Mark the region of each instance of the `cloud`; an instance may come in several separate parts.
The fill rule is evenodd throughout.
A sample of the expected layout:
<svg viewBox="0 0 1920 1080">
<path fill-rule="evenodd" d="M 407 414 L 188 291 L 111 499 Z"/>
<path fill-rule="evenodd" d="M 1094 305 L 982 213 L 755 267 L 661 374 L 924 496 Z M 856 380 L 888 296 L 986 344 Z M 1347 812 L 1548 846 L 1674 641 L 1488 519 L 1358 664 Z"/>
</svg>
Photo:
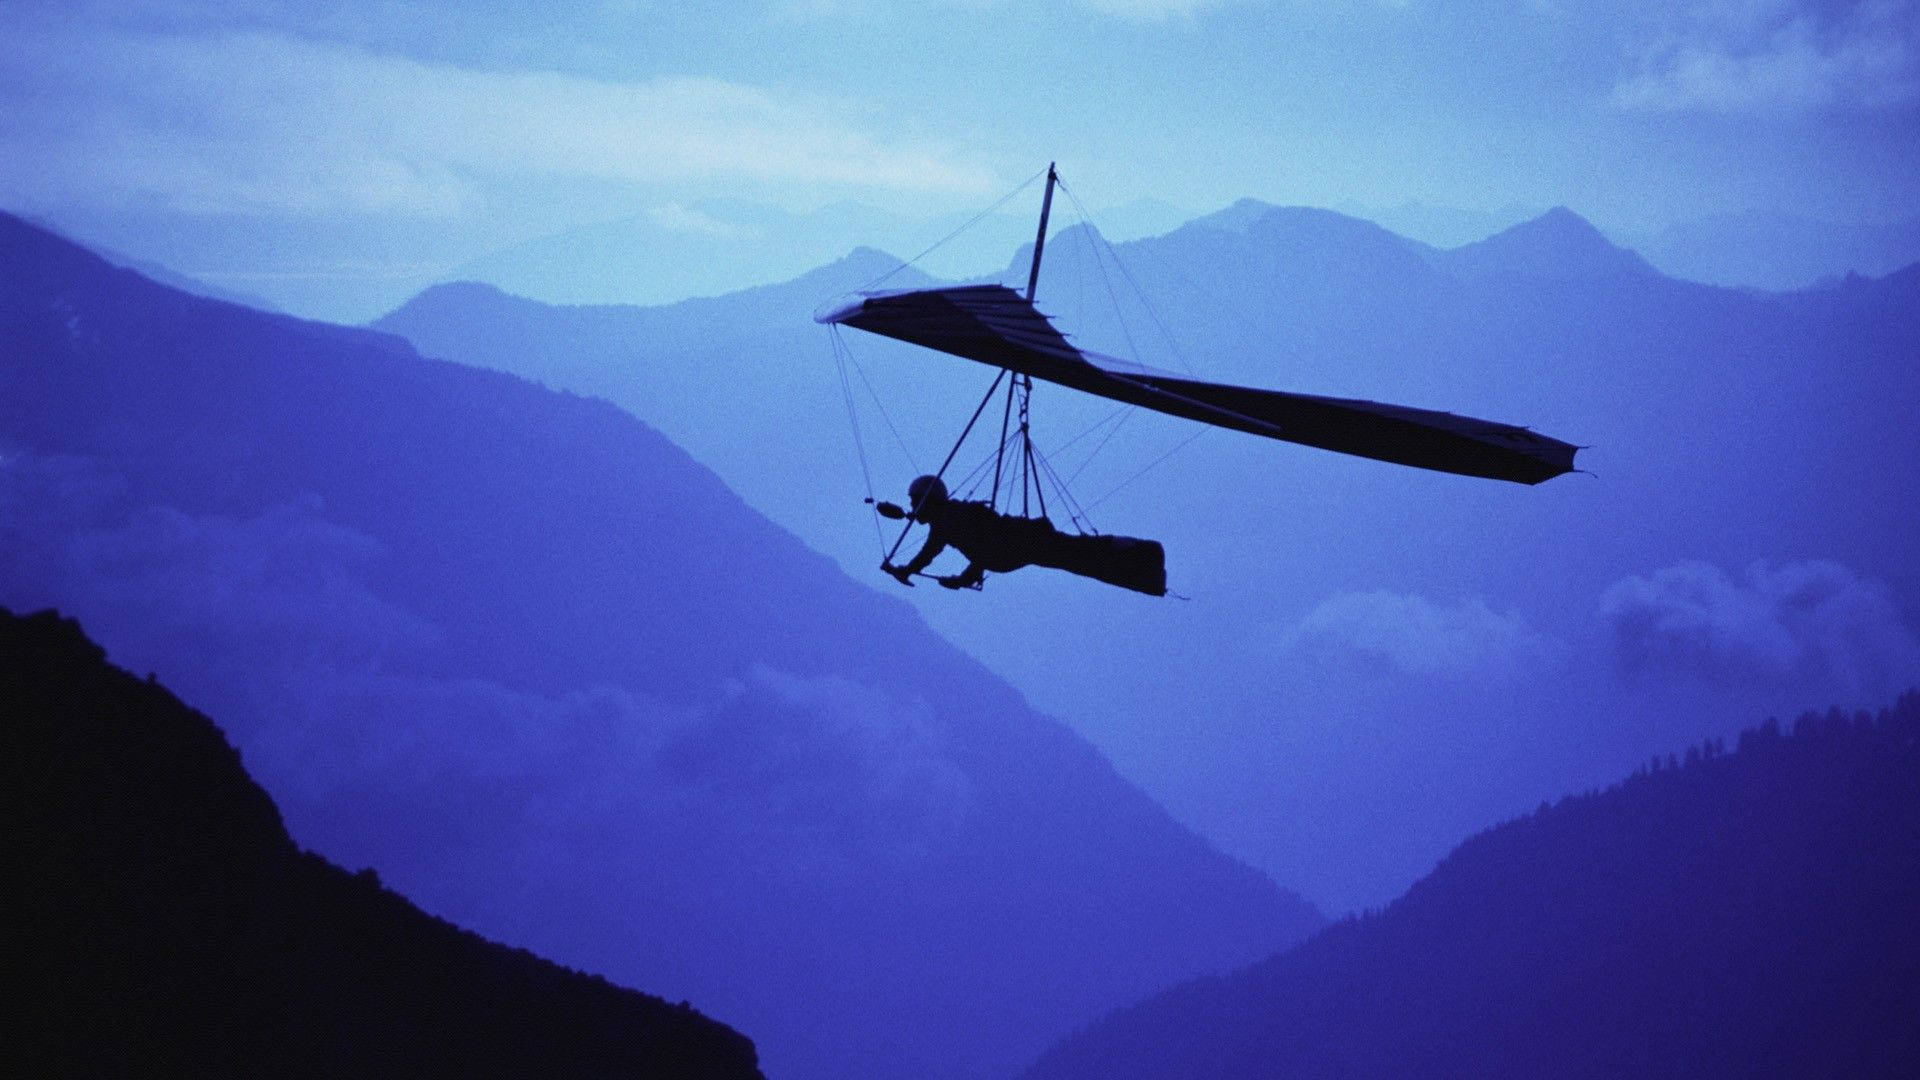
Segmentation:
<svg viewBox="0 0 1920 1080">
<path fill-rule="evenodd" d="M 755 239 L 761 231 L 750 226 L 720 220 L 698 208 L 675 202 L 671 202 L 648 208 L 643 214 L 655 225 L 668 232 L 708 236 L 730 239 Z"/>
<path fill-rule="evenodd" d="M 1739 113 L 1894 110 L 1920 103 L 1920 5 L 1910 0 L 1856 0 L 1835 4 L 1775 2 L 1702 5 L 1687 28 L 1657 43 L 1641 58 L 1640 71 L 1616 86 L 1611 104 L 1625 111 Z"/>
<path fill-rule="evenodd" d="M 1755 562 L 1737 579 L 1711 563 L 1685 562 L 1614 583 L 1600 601 L 1618 663 L 1628 673 L 1686 677 L 1721 686 L 1760 684 L 1860 700 L 1890 696 L 1920 678 L 1920 640 L 1902 622 L 1885 588 L 1832 561 L 1809 561 L 1773 565 Z"/>
<path fill-rule="evenodd" d="M 498 177 L 635 183 L 737 179 L 924 192 L 985 192 L 994 179 L 943 145 L 887 136 L 878 117 L 851 102 L 802 96 L 720 79 L 681 77 L 619 82 L 541 71 L 482 71 L 265 33 L 139 38 L 104 32 L 83 35 L 23 31 L 0 46 L 0 200 L 33 205 L 79 201 L 209 212 L 366 212 L 445 216 L 473 209 Z"/>
<path fill-rule="evenodd" d="M 327 520 L 320 499 L 311 496 L 268 508 L 253 516 L 191 515 L 174 508 L 131 505 L 119 477 L 85 459 L 15 455 L 0 459 L 0 602 L 19 609 L 56 605 L 80 616 L 102 637 L 142 643 L 114 652 L 116 662 L 144 668 L 176 647 L 167 643 L 190 639 L 222 670 L 287 664 L 334 672 L 376 670 L 384 659 L 433 640 L 430 626 L 378 596 L 366 579 L 384 551 L 371 537 Z"/>
<path fill-rule="evenodd" d="M 677 785 L 695 785 L 730 818 L 777 823 L 778 830 L 799 829 L 822 846 L 885 846 L 951 837 L 968 810 L 972 790 L 963 772 L 943 755 L 927 703 L 904 700 L 836 676 L 801 677 L 758 665 L 743 678 L 730 684 L 716 703 L 678 728 L 661 748 L 657 761 L 662 774 Z"/>
<path fill-rule="evenodd" d="M 462 672 L 461 658 L 440 653 L 441 633 L 389 595 L 387 553 L 376 540 L 330 520 L 318 498 L 301 498 L 249 515 L 203 514 L 139 504 L 113 471 L 82 458 L 0 455 L 0 604 L 22 611 L 53 605 L 77 617 L 117 664 L 151 672 L 229 731 L 257 777 L 274 793 L 298 839 L 352 865 L 411 866 L 422 881 L 421 859 L 443 860 L 435 872 L 480 866 L 508 881 L 529 863 L 552 864 L 556 838 L 567 838 L 566 858 L 620 864 L 662 847 L 721 875 L 756 874 L 796 882 L 854 864 L 882 865 L 941 849 L 956 841 L 972 807 L 970 780 L 946 752 L 929 704 L 830 676 L 805 677 L 757 666 L 691 703 L 670 706 L 617 684 L 534 691 Z"/>
<path fill-rule="evenodd" d="M 1560 650 L 1553 640 L 1532 630 L 1518 613 L 1501 615 L 1476 596 L 1450 605 L 1436 603 L 1421 596 L 1379 591 L 1336 594 L 1320 604 L 1286 635 L 1286 648 L 1312 654 L 1383 662 L 1410 676 L 1465 676 L 1480 672 L 1504 672 L 1552 660 Z"/>
</svg>

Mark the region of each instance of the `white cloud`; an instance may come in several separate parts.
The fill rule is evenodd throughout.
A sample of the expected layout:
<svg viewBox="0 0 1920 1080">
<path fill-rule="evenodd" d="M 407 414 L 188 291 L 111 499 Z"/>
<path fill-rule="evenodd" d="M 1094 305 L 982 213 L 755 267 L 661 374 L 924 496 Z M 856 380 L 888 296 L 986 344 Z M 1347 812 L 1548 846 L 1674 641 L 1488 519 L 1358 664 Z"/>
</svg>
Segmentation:
<svg viewBox="0 0 1920 1080">
<path fill-rule="evenodd" d="M 1553 659 L 1561 651 L 1553 640 L 1531 629 L 1521 615 L 1496 613 L 1478 596 L 1452 604 L 1440 604 L 1418 595 L 1376 591 L 1336 594 L 1320 604 L 1286 635 L 1286 648 L 1312 654 L 1351 657 L 1387 663 L 1403 673 L 1416 676 L 1462 676 L 1480 672 L 1504 672 Z"/>
<path fill-rule="evenodd" d="M 1626 111 L 1742 113 L 1842 110 L 1870 111 L 1899 108 L 1920 102 L 1920 7 L 1911 0 L 1857 0 L 1837 5 L 1810 5 L 1772 0 L 1745 3 L 1701 5 L 1685 31 L 1659 42 L 1642 57 L 1641 70 L 1615 87 L 1612 105 Z"/>
<path fill-rule="evenodd" d="M 648 208 L 644 214 L 653 224 L 669 232 L 719 237 L 731 239 L 751 239 L 760 235 L 760 231 L 750 226 L 723 221 L 695 207 L 676 202 L 671 202 Z"/>
<path fill-rule="evenodd" d="M 1799 686 L 1810 692 L 1861 700 L 1890 696 L 1920 677 L 1920 640 L 1903 623 L 1884 587 L 1832 561 L 1808 561 L 1776 565 L 1756 563 L 1737 579 L 1710 563 L 1686 562 L 1658 570 L 1649 577 L 1628 577 L 1610 586 L 1600 602 L 1619 664 L 1629 672 L 1684 676 L 1717 685 Z"/>
<path fill-rule="evenodd" d="M 914 191 L 990 191 L 993 178 L 942 145 L 889 137 L 871 114 L 846 101 L 805 99 L 738 82 L 686 77 L 619 83 L 559 73 L 477 71 L 266 33 L 137 39 L 105 34 L 80 37 L 22 33 L 0 46 L 0 200 L 35 205 L 78 201 L 112 205 L 132 203 L 201 211 L 324 212 L 343 210 L 445 215 L 473 207 L 487 181 L 504 176 L 636 183 L 734 178 Z"/>
</svg>

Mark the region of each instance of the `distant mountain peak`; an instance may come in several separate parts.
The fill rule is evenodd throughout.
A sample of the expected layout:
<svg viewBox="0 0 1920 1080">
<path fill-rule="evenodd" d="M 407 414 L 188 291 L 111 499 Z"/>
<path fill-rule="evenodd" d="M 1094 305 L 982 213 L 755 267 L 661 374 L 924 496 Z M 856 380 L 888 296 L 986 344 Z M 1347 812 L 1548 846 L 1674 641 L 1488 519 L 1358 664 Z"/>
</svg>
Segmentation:
<svg viewBox="0 0 1920 1080">
<path fill-rule="evenodd" d="M 885 273 L 905 262 L 901 258 L 878 248 L 861 245 L 854 248 L 834 265 L 840 269 L 857 272 L 869 269 L 877 273 Z"/>
<path fill-rule="evenodd" d="M 1658 273 L 1634 251 L 1614 245 L 1589 221 L 1566 206 L 1556 206 L 1534 218 L 1515 225 L 1484 240 L 1440 253 L 1438 261 L 1447 270 L 1471 277 L 1508 276 L 1565 280 L 1605 280 L 1652 276 Z"/>
<path fill-rule="evenodd" d="M 1224 209 L 1196 219 L 1191 223 L 1237 232 L 1245 232 L 1256 222 L 1279 207 L 1254 198 L 1243 197 Z"/>
<path fill-rule="evenodd" d="M 485 299 L 489 300 L 514 298 L 514 295 L 491 283 L 469 280 L 433 284 L 417 295 L 421 297 L 432 296 L 470 300 Z"/>
<path fill-rule="evenodd" d="M 1072 251 L 1092 249 L 1107 245 L 1104 235 L 1091 221 L 1084 221 L 1049 233 L 1047 253 L 1048 260 L 1056 260 Z M 1015 251 L 1004 272 L 1006 276 L 1018 276 L 1022 281 L 1031 268 L 1034 246 L 1031 241 L 1020 245 Z"/>
<path fill-rule="evenodd" d="M 1609 248 L 1614 247 L 1593 224 L 1576 212 L 1563 205 L 1557 205 L 1529 220 L 1521 222 L 1495 235 L 1499 236 L 1540 238 L 1555 243 L 1584 245 Z"/>
<path fill-rule="evenodd" d="M 485 282 L 463 281 L 434 283 L 408 299 L 400 306 L 369 325 L 377 328 L 387 321 L 403 315 L 421 311 L 508 312 L 546 306 L 539 302 L 522 297 Z"/>
</svg>

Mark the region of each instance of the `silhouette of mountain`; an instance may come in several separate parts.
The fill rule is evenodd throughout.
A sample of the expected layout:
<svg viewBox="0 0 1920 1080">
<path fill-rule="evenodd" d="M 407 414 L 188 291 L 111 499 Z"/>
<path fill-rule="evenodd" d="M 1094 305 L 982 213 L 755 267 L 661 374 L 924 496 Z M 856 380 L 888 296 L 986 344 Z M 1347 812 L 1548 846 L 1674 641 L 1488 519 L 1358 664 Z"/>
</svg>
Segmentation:
<svg viewBox="0 0 1920 1080">
<path fill-rule="evenodd" d="M 262 297 L 249 293 L 226 289 L 195 277 L 180 273 L 150 260 L 136 258 L 100 245 L 88 245 L 41 220 L 27 218 L 33 225 L 87 248 L 114 265 L 133 270 L 150 279 L 183 292 L 270 312 L 280 311 L 277 306 Z"/>
<path fill-rule="evenodd" d="M 1880 277 L 1920 261 L 1920 217 L 1881 224 L 1838 222 L 1802 215 L 1750 211 L 1718 214 L 1680 221 L 1638 239 L 1635 246 L 1665 273 L 1688 280 L 1725 286 L 1777 290 L 1801 289 L 1853 275 Z"/>
<path fill-rule="evenodd" d="M 10 967 L 21 982 L 10 996 L 9 1070 L 35 1076 L 583 1076 L 759 1078 L 751 1042 L 695 1012 L 489 941 L 418 910 L 367 871 L 354 875 L 294 846 L 270 797 L 249 778 L 220 730 L 160 686 L 110 666 L 74 622 L 49 611 L 22 618 L 0 608 L 0 708 L 7 747 L 0 787 L 7 823 Z"/>
<path fill-rule="evenodd" d="M 1466 209 L 1461 207 L 1410 200 L 1393 206 L 1370 206 L 1349 202 L 1336 203 L 1332 208 L 1375 223 L 1391 231 L 1438 248 L 1451 248 L 1485 239 L 1507 228 L 1538 216 L 1541 212 L 1539 207 L 1510 204 L 1495 211 Z"/>
<path fill-rule="evenodd" d="M 346 865 L 372 866 L 427 911 L 707 1010 L 753 1031 L 763 1065 L 778 1076 L 970 1076 L 1011 1071 L 1072 1025 L 1190 975 L 1234 966 L 1304 936 L 1323 921 L 1309 905 L 1205 844 L 1123 780 L 1084 742 L 929 631 L 904 604 L 878 597 L 752 511 L 660 434 L 603 402 L 547 391 L 518 378 L 423 358 L 394 336 L 270 316 L 175 293 L 11 219 L 0 225 L 0 603 L 75 612 L 123 666 L 154 671 L 222 719 L 302 844 Z M 745 365 L 704 351 L 661 365 L 663 378 L 687 378 L 690 364 Z M 880 256 L 861 256 L 840 272 L 866 276 Z"/>
<path fill-rule="evenodd" d="M 1222 210 L 1193 219 L 1187 224 L 1243 233 L 1280 208 L 1258 199 L 1243 197 Z"/>
<path fill-rule="evenodd" d="M 995 213 L 972 223 L 973 213 L 956 213 L 925 220 L 849 202 L 836 203 L 802 214 L 740 200 L 711 198 L 691 205 L 667 204 L 621 220 L 585 226 L 516 244 L 453 268 L 446 280 L 484 282 L 514 294 L 561 304 L 665 304 L 691 297 L 713 296 L 791 279 L 833 259 L 853 237 L 908 254 L 923 251 L 947 236 L 953 238 L 928 254 L 922 269 L 949 277 L 992 271 L 1013 246 L 1033 236 L 1033 222 L 1023 214 Z M 1129 238 L 1166 232 L 1190 216 L 1166 204 L 1144 200 L 1103 211 L 1099 218 L 1113 234 Z"/>
<path fill-rule="evenodd" d="M 1780 296 L 1709 287 L 1652 274 L 1569 212 L 1553 213 L 1465 251 L 1438 251 L 1340 214 L 1247 202 L 1152 240 L 1116 245 L 1126 276 L 1074 226 L 1049 242 L 1036 301 L 1079 345 L 1220 381 L 1395 402 L 1521 423 L 1583 445 L 1584 476 L 1522 492 L 1218 432 L 1138 412 L 1107 440 L 1109 405 L 1045 385 L 1035 391 L 1035 438 L 1102 529 L 1164 543 L 1171 587 L 1197 603 L 1149 606 L 1040 570 L 991 580 L 981 602 L 924 589 L 905 594 L 938 630 L 1100 742 L 1121 770 L 1219 843 L 1338 910 L 1397 896 L 1461 836 L 1664 747 L 1733 729 L 1757 712 L 1880 700 L 1917 677 L 1913 613 L 1920 610 L 1916 474 L 1891 463 L 1920 459 L 1920 388 L 1908 359 L 1920 351 L 1920 291 L 1909 274 Z M 754 506 L 854 573 L 887 588 L 859 502 L 864 482 L 827 333 L 806 317 L 822 302 L 877 275 L 824 276 L 668 308 L 536 309 L 428 292 L 378 323 L 430 353 L 539 377 L 618 402 L 667 434 Z M 1815 563 L 1877 595 L 1783 653 L 1743 638 L 1671 643 L 1678 656 L 1739 654 L 1729 662 L 1661 669 L 1628 662 L 1601 601 L 1612 588 L 1676 567 L 1710 564 L 1726 575 Z M 937 465 L 993 374 L 978 365 L 851 333 L 848 375 L 874 486 L 897 501 L 908 477 Z M 1768 617 L 1759 598 L 1737 620 Z"/>
<path fill-rule="evenodd" d="M 1906 1076 L 1920 1069 L 1920 920 L 1920 695 L 1910 693 L 1880 715 L 1808 714 L 1787 735 L 1773 722 L 1745 734 L 1733 755 L 1710 742 L 1601 793 L 1566 799 L 1469 839 L 1387 910 L 1336 924 L 1305 944 L 1229 977 L 1194 982 L 1107 1018 L 1050 1050 L 1027 1074 L 1033 1080 L 1145 1077 L 1723 1077 Z"/>
<path fill-rule="evenodd" d="M 1637 253 L 1615 246 L 1584 218 L 1564 207 L 1555 207 L 1538 217 L 1513 226 L 1483 240 L 1439 253 L 1440 266 L 1457 275 L 1480 277 L 1506 275 L 1543 279 L 1580 279 L 1595 281 L 1657 274 Z"/>
</svg>

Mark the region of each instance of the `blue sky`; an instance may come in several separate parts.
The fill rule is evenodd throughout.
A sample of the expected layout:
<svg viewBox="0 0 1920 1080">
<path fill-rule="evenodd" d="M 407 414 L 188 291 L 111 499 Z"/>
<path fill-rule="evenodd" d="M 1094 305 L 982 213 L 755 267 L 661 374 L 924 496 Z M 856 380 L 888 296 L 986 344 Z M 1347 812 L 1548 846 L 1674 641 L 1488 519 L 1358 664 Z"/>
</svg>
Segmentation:
<svg viewBox="0 0 1920 1080">
<path fill-rule="evenodd" d="M 765 0 L 710 6 L 628 0 L 544 4 L 96 2 L 16 0 L 0 12 L 0 204 L 133 254 L 244 286 L 244 273 L 426 276 L 521 239 L 719 195 L 802 211 L 845 198 L 926 215 L 982 206 L 1053 158 L 1095 206 L 1151 198 L 1202 213 L 1248 195 L 1277 203 L 1385 207 L 1413 201 L 1484 211 L 1567 204 L 1599 222 L 1639 230 L 1707 212 L 1760 209 L 1857 222 L 1910 217 L 1920 169 L 1920 5 L 1910 0 L 1700 2 L 1516 0 L 923 0 Z"/>
</svg>

